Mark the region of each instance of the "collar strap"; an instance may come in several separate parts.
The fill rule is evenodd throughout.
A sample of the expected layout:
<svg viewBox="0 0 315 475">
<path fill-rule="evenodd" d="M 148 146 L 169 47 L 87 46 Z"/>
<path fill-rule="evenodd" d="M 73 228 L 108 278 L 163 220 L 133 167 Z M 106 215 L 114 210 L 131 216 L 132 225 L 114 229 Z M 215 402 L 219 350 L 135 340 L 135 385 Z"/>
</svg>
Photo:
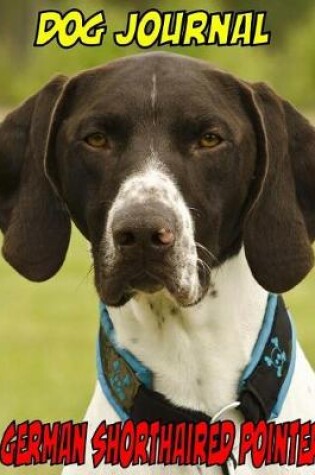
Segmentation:
<svg viewBox="0 0 315 475">
<path fill-rule="evenodd" d="M 254 422 L 276 418 L 281 411 L 293 374 L 295 362 L 295 335 L 290 316 L 284 304 L 282 297 L 269 294 L 263 325 L 252 353 L 251 361 L 245 369 L 239 383 L 238 396 L 240 403 L 239 408 L 246 419 Z M 163 423 L 178 422 L 197 422 L 204 421 L 211 422 L 211 418 L 205 413 L 174 405 L 161 394 L 153 390 L 153 374 L 137 358 L 128 351 L 119 347 L 116 341 L 114 329 L 105 305 L 101 303 L 101 322 L 98 342 L 97 355 L 98 378 L 105 395 L 123 421 L 130 418 L 136 422 L 145 420 L 149 422 L 159 421 Z"/>
<path fill-rule="evenodd" d="M 250 420 L 254 422 L 261 420 L 270 420 L 278 417 L 282 409 L 292 378 L 294 372 L 296 357 L 296 338 L 295 331 L 292 320 L 288 311 L 285 306 L 282 296 L 277 296 L 270 294 L 268 300 L 263 324 L 251 357 L 251 361 L 245 369 L 240 381 L 239 390 L 239 399 L 241 403 L 240 408 L 246 420 Z"/>
</svg>

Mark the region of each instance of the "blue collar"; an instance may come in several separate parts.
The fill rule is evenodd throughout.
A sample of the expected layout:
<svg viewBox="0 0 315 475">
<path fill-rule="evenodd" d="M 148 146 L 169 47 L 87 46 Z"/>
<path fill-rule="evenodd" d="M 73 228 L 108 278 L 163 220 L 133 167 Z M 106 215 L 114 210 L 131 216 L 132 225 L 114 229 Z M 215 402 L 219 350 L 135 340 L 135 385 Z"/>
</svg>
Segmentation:
<svg viewBox="0 0 315 475">
<path fill-rule="evenodd" d="M 239 383 L 238 393 L 240 404 L 240 409 L 246 419 L 256 421 L 263 419 L 268 420 L 277 418 L 280 413 L 289 388 L 294 370 L 296 357 L 296 340 L 295 333 L 289 313 L 285 307 L 282 297 L 270 294 L 268 298 L 262 327 L 253 350 L 250 361 L 244 370 Z M 97 364 L 98 378 L 104 394 L 122 420 L 155 417 L 161 420 L 165 412 L 164 421 L 210 419 L 207 415 L 174 406 L 161 395 L 153 390 L 153 373 L 128 351 L 118 346 L 113 325 L 105 305 L 101 302 L 100 309 L 101 318 L 100 331 L 97 347 Z"/>
</svg>

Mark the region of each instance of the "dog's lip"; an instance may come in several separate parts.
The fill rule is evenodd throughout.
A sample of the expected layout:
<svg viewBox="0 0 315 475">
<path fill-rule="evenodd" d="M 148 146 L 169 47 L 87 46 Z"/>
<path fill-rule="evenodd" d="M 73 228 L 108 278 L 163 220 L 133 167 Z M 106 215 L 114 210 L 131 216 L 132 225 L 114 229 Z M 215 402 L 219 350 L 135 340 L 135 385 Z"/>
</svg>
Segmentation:
<svg viewBox="0 0 315 475">
<path fill-rule="evenodd" d="M 174 273 L 173 265 L 165 262 L 163 269 L 160 263 L 150 261 L 150 265 L 144 266 L 134 262 L 129 262 L 121 266 L 118 266 L 110 272 L 106 273 L 106 268 L 103 268 L 103 272 L 100 279 L 100 293 L 102 300 L 110 306 L 121 306 L 126 303 L 139 292 L 151 294 L 161 291 L 164 287 L 170 294 L 181 306 L 186 307 L 195 305 L 206 295 L 208 288 L 207 282 L 200 282 L 200 291 L 194 301 L 191 300 L 189 289 L 179 288 L 174 277 L 172 277 Z M 130 269 L 134 269 L 132 275 Z"/>
<path fill-rule="evenodd" d="M 136 291 L 140 291 L 148 293 L 154 293 L 162 289 L 165 285 L 163 281 L 158 277 L 154 274 L 146 270 L 139 273 L 132 277 L 129 282 L 129 286 Z"/>
<path fill-rule="evenodd" d="M 151 272 L 141 269 L 136 269 L 131 276 L 129 269 L 124 267 L 111 272 L 107 275 L 106 273 L 102 273 L 98 284 L 98 288 L 102 301 L 110 306 L 121 306 L 128 302 L 137 292 L 154 293 L 162 289 L 165 285 L 164 281 L 156 275 Z"/>
</svg>

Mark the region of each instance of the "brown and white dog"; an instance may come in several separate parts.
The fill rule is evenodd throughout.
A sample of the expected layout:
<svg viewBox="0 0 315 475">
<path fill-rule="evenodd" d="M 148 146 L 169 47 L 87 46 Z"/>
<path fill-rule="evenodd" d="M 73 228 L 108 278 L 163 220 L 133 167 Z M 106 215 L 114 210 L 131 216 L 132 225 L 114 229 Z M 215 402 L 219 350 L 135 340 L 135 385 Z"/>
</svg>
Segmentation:
<svg viewBox="0 0 315 475">
<path fill-rule="evenodd" d="M 151 370 L 154 376 L 154 388 L 176 404 L 212 415 L 236 399 L 239 376 L 248 362 L 262 324 L 268 292 L 283 293 L 300 282 L 313 266 L 312 242 L 315 237 L 315 130 L 289 103 L 281 99 L 264 84 L 249 84 L 199 61 L 176 55 L 153 53 L 123 59 L 93 70 L 83 72 L 73 78 L 57 77 L 8 116 L 0 126 L 0 225 L 4 234 L 3 255 L 15 269 L 30 280 L 42 281 L 53 276 L 61 268 L 69 244 L 71 219 L 91 244 L 97 292 L 108 307 L 119 345 L 129 350 Z M 295 373 L 279 420 L 315 420 L 315 377 L 299 346 Z M 101 420 L 117 421 L 118 417 L 98 385 L 86 416 L 92 433 Z M 129 468 L 128 473 L 192 474 L 208 472 L 202 467 L 160 467 Z M 312 474 L 315 468 L 269 466 L 261 468 L 258 473 L 277 475 L 288 473 Z M 115 473 L 101 467 L 95 471 L 88 462 L 85 467 L 66 467 L 64 474 Z M 238 474 L 251 474 L 255 472 L 250 463 L 237 469 Z M 233 410 L 229 417 L 240 423 L 240 416 Z M 221 474 L 221 468 L 210 468 L 210 474 Z"/>
</svg>

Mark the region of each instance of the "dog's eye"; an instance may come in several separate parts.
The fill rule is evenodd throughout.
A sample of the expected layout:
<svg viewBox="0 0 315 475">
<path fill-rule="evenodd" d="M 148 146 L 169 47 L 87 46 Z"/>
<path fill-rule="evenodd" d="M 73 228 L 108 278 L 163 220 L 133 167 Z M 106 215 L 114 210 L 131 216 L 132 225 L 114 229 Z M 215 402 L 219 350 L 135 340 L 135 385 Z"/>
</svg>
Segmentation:
<svg viewBox="0 0 315 475">
<path fill-rule="evenodd" d="M 206 133 L 200 138 L 199 142 L 199 146 L 202 148 L 213 148 L 219 145 L 222 141 L 221 137 L 213 133 L 209 132 L 207 133 Z"/>
<path fill-rule="evenodd" d="M 97 132 L 96 132 L 89 135 L 85 138 L 85 142 L 89 145 L 94 148 L 103 148 L 107 146 L 108 145 L 108 141 L 105 135 L 101 133 Z"/>
</svg>

